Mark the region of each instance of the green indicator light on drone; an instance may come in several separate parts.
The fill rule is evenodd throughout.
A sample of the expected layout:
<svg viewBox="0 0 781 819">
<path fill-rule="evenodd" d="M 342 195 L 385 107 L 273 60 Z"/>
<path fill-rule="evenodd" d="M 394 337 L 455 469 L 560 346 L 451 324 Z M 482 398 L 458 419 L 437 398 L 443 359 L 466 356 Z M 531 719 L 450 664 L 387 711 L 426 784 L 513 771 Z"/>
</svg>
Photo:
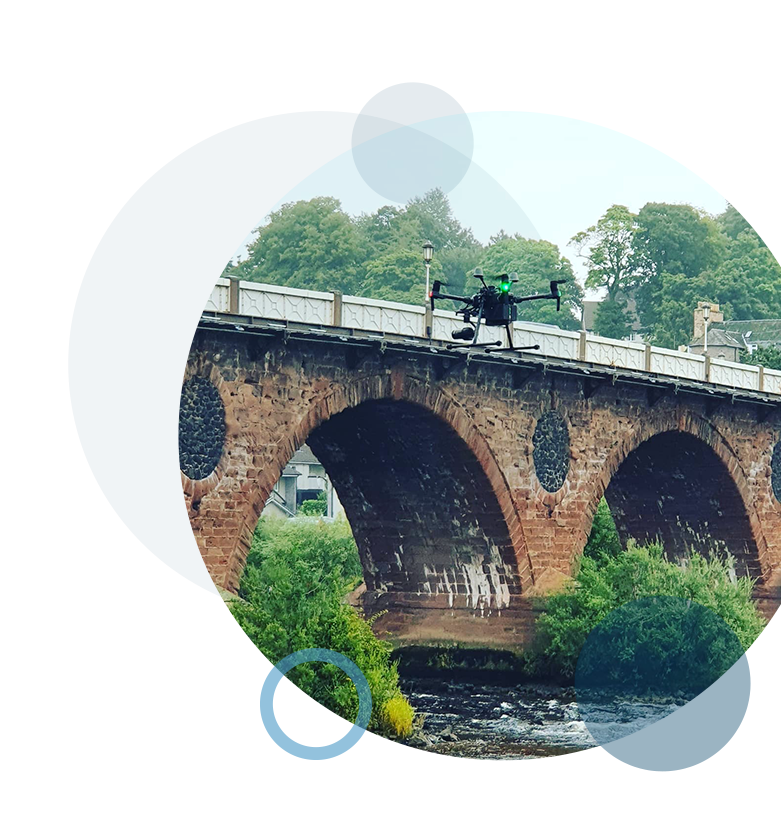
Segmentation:
<svg viewBox="0 0 781 819">
<path fill-rule="evenodd" d="M 504 293 L 509 292 L 512 283 L 509 281 L 502 281 L 500 284 L 500 288 Z"/>
</svg>

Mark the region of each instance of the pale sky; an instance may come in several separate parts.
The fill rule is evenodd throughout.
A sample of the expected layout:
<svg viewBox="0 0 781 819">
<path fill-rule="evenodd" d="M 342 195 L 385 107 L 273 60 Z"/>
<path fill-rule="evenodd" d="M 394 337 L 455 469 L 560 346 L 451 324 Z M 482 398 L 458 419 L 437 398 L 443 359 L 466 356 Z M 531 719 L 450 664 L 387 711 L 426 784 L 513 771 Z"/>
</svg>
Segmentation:
<svg viewBox="0 0 781 819">
<path fill-rule="evenodd" d="M 581 121 L 548 115 L 510 112 L 488 112 L 469 115 L 474 135 L 473 164 L 462 180 L 448 195 L 455 215 L 483 243 L 500 230 L 552 241 L 571 262 L 582 283 L 586 270 L 567 243 L 574 234 L 591 226 L 612 204 L 623 204 L 636 212 L 647 202 L 688 203 L 714 215 L 726 209 L 726 200 L 699 177 L 668 156 L 643 143 L 619 133 Z M 389 203 L 362 181 L 349 150 L 301 182 L 280 203 L 331 195 L 341 200 L 344 211 L 356 215 Z"/>
</svg>

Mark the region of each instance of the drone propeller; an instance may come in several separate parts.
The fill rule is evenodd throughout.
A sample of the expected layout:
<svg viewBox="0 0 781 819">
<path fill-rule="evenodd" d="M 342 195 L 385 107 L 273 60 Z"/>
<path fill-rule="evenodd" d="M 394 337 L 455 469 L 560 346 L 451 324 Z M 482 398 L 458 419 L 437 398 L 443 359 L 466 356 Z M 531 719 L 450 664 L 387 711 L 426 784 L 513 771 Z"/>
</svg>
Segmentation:
<svg viewBox="0 0 781 819">
<path fill-rule="evenodd" d="M 556 307 L 557 311 L 560 311 L 560 306 L 561 294 L 559 290 L 559 285 L 566 283 L 566 280 L 551 280 L 550 283 L 551 296 L 556 299 Z"/>
<path fill-rule="evenodd" d="M 566 280 L 550 280 L 550 286 L 551 294 L 556 297 L 560 297 L 560 293 L 558 287 L 558 285 L 566 283 Z"/>
</svg>

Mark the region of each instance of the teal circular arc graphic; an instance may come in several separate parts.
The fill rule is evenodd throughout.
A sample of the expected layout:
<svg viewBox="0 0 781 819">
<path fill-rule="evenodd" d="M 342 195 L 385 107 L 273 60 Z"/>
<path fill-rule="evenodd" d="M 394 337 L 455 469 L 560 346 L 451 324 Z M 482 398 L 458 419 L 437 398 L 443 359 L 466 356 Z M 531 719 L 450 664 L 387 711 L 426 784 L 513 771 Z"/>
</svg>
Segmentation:
<svg viewBox="0 0 781 819">
<path fill-rule="evenodd" d="M 355 719 L 355 726 L 367 730 L 372 713 L 372 694 L 363 672 L 352 660 L 337 651 L 331 651 L 325 648 L 306 648 L 301 651 L 295 651 L 282 659 L 273 667 L 282 674 L 286 674 L 298 665 L 305 663 L 328 663 L 341 669 L 352 681 L 358 694 L 358 715 Z"/>
</svg>

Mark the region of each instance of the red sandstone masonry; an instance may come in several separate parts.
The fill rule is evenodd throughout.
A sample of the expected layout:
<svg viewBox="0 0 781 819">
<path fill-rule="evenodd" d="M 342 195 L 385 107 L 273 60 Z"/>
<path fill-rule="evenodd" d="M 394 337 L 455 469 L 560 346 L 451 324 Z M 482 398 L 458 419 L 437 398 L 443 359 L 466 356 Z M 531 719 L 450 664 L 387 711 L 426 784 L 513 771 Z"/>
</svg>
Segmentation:
<svg viewBox="0 0 781 819">
<path fill-rule="evenodd" d="M 763 599 L 776 596 L 781 585 L 781 506 L 771 493 L 770 461 L 780 422 L 772 416 L 760 423 L 753 408 L 723 402 L 714 408 L 696 397 L 671 394 L 649 407 L 644 389 L 627 385 L 603 386 L 586 400 L 578 377 L 539 373 L 514 390 L 510 369 L 500 363 L 461 365 L 440 379 L 427 359 L 375 353 L 350 370 L 339 345 L 257 340 L 198 330 L 184 376 L 205 375 L 217 386 L 226 408 L 226 446 L 216 471 L 203 481 L 181 480 L 195 539 L 216 586 L 236 591 L 257 520 L 268 496 L 289 458 L 317 427 L 344 410 L 378 400 L 405 402 L 429 412 L 463 441 L 483 472 L 462 478 L 491 487 L 512 550 L 511 571 L 525 598 L 557 586 L 569 575 L 584 546 L 598 502 L 629 454 L 661 432 L 681 431 L 703 442 L 713 451 L 742 503 L 728 515 L 733 522 L 742 516 L 753 540 Z M 534 475 L 532 435 L 538 418 L 550 409 L 562 415 L 570 427 L 571 463 L 565 483 L 557 493 L 547 493 Z M 431 539 L 431 556 L 441 560 L 443 554 L 425 528 L 425 517 L 407 523 L 410 538 Z M 421 561 L 410 560 L 411 588 L 422 582 Z M 479 508 L 490 518 L 490 502 L 486 499 Z M 466 607 L 458 617 L 481 617 Z M 437 500 L 446 506 L 460 499 L 441 498 Z M 400 499 L 404 486 L 394 489 Z"/>
</svg>

